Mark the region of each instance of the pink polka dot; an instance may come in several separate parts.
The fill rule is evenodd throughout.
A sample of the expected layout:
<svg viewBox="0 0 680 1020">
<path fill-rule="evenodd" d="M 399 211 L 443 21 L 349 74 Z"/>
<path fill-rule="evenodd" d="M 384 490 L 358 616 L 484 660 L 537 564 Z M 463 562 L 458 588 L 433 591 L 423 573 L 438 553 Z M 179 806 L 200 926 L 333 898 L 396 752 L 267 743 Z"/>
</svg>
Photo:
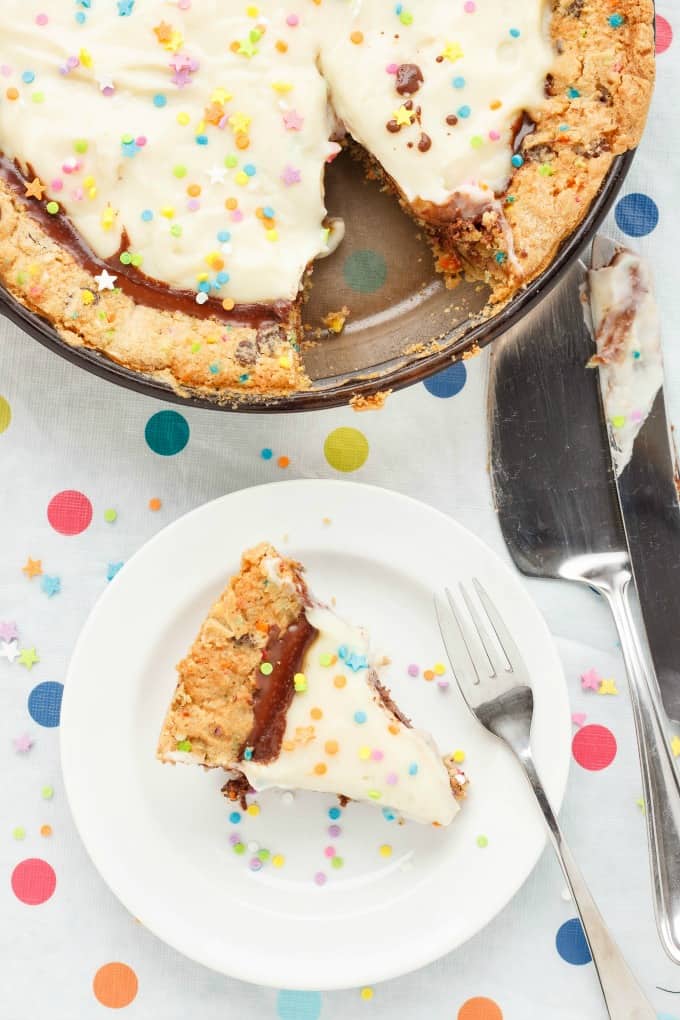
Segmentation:
<svg viewBox="0 0 680 1020">
<path fill-rule="evenodd" d="M 22 860 L 15 868 L 11 877 L 11 884 L 13 892 L 20 901 L 29 905 L 38 905 L 44 903 L 53 895 L 56 885 L 56 876 L 52 867 L 44 860 L 36 858 Z"/>
<path fill-rule="evenodd" d="M 91 523 L 93 510 L 90 500 L 82 493 L 76 490 L 65 490 L 56 494 L 50 501 L 47 508 L 48 521 L 54 530 L 64 535 L 75 535 L 84 531 Z"/>
<path fill-rule="evenodd" d="M 656 18 L 656 54 L 664 53 L 671 45 L 673 38 L 673 31 L 671 26 L 667 19 L 657 13 Z"/>
<path fill-rule="evenodd" d="M 574 759 L 583 768 L 592 771 L 599 771 L 609 766 L 615 758 L 617 751 L 617 744 L 613 733 L 606 727 L 599 725 L 593 724 L 584 726 L 575 733 L 572 742 L 572 751 Z"/>
</svg>

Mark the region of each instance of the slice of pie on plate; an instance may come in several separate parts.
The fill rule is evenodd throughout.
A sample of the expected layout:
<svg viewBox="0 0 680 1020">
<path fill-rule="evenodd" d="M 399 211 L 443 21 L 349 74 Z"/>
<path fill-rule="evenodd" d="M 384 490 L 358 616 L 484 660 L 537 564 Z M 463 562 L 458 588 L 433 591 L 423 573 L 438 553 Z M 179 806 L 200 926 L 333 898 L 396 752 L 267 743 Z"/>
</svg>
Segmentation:
<svg viewBox="0 0 680 1020">
<path fill-rule="evenodd" d="M 183 762 L 223 768 L 233 775 L 223 789 L 233 799 L 251 788 L 259 791 L 272 787 L 295 788 L 336 794 L 342 798 L 372 802 L 418 822 L 448 825 L 456 815 L 467 779 L 452 759 L 442 758 L 429 735 L 411 726 L 380 682 L 365 632 L 343 620 L 309 593 L 301 564 L 283 557 L 265 542 L 243 554 L 241 568 L 211 608 L 187 657 L 179 663 L 177 686 L 160 734 L 157 755 L 164 762 Z"/>
</svg>

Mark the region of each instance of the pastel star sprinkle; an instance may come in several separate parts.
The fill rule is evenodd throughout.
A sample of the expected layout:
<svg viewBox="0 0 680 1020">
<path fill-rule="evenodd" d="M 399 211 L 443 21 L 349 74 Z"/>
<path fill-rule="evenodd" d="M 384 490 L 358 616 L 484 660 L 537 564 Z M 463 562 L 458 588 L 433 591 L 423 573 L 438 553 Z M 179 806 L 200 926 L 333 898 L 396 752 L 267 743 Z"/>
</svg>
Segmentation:
<svg viewBox="0 0 680 1020">
<path fill-rule="evenodd" d="M 41 582 L 41 590 L 50 598 L 57 594 L 59 594 L 61 590 L 61 582 L 58 576 L 43 575 Z"/>
<path fill-rule="evenodd" d="M 394 119 L 399 126 L 410 126 L 415 115 L 413 111 L 407 109 L 403 104 L 394 114 Z"/>
<path fill-rule="evenodd" d="M 12 664 L 19 655 L 18 643 L 15 639 L 9 642 L 3 641 L 0 642 L 0 657 L 5 658 Z"/>
<path fill-rule="evenodd" d="M 618 690 L 614 679 L 602 679 L 598 690 L 598 694 L 603 695 L 618 695 Z"/>
<path fill-rule="evenodd" d="M 30 648 L 25 648 L 21 649 L 17 661 L 24 666 L 30 671 L 34 665 L 40 661 L 39 657 L 34 646 Z"/>
<path fill-rule="evenodd" d="M 597 670 L 592 668 L 581 675 L 581 684 L 583 690 L 591 690 L 598 691 L 602 680 Z"/>
<path fill-rule="evenodd" d="M 225 184 L 226 169 L 216 166 L 215 166 L 207 171 L 211 184 Z"/>
<path fill-rule="evenodd" d="M 29 734 L 26 733 L 13 739 L 14 750 L 18 753 L 27 753 L 33 745 L 33 741 Z"/>
<path fill-rule="evenodd" d="M 447 43 L 442 53 L 443 58 L 448 60 L 454 62 L 462 58 L 464 55 L 463 51 L 459 43 L 455 42 L 451 43 Z"/>
<path fill-rule="evenodd" d="M 117 278 L 117 276 L 111 274 L 105 269 L 103 269 L 100 274 L 96 275 L 94 278 L 97 283 L 99 293 L 106 290 L 113 291 Z"/>
<path fill-rule="evenodd" d="M 304 122 L 304 118 L 295 110 L 285 111 L 283 116 L 283 120 L 286 130 L 293 131 L 300 131 Z"/>
<path fill-rule="evenodd" d="M 29 557 L 26 564 L 21 569 L 28 578 L 33 578 L 42 574 L 42 565 L 41 560 L 34 560 Z"/>
<path fill-rule="evenodd" d="M 280 178 L 288 188 L 294 184 L 300 183 L 301 179 L 301 171 L 287 164 Z"/>
<path fill-rule="evenodd" d="M 33 181 L 25 186 L 25 197 L 30 197 L 42 200 L 45 191 L 45 187 L 36 176 Z"/>
<path fill-rule="evenodd" d="M 0 640 L 7 641 L 18 639 L 18 631 L 16 623 L 13 621 L 0 621 Z"/>
</svg>

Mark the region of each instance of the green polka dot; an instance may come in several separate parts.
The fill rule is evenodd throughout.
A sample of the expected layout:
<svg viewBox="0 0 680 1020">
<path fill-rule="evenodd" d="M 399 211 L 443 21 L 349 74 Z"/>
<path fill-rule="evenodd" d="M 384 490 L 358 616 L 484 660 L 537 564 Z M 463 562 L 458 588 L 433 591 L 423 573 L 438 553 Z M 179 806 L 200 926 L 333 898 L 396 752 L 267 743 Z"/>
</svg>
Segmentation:
<svg viewBox="0 0 680 1020">
<path fill-rule="evenodd" d="M 353 290 L 362 293 L 373 293 L 379 290 L 385 283 L 387 276 L 387 267 L 384 257 L 378 252 L 368 249 L 360 249 L 349 254 L 344 262 L 343 271 L 346 282 Z"/>
<path fill-rule="evenodd" d="M 364 434 L 355 428 L 347 427 L 340 427 L 329 433 L 324 443 L 324 454 L 329 465 L 338 471 L 351 472 L 360 468 L 366 462 L 369 452 L 369 444 Z"/>
<path fill-rule="evenodd" d="M 104 511 L 104 520 L 109 523 L 113 523 L 117 518 L 117 512 L 114 508 L 109 508 Z"/>
<path fill-rule="evenodd" d="M 4 432 L 9 426 L 11 422 L 11 417 L 12 417 L 10 404 L 4 397 L 0 396 L 0 433 Z"/>
</svg>

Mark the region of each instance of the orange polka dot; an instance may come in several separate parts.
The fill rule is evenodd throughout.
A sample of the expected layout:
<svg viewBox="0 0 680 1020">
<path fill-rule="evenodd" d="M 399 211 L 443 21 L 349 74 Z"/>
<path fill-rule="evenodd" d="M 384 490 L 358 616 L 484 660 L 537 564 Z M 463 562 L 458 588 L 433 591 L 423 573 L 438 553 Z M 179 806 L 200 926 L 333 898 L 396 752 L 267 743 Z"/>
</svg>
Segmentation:
<svg viewBox="0 0 680 1020">
<path fill-rule="evenodd" d="M 286 42 L 280 40 L 276 42 L 276 47 L 277 51 L 283 53 L 288 50 L 288 46 Z"/>
<path fill-rule="evenodd" d="M 103 1005 L 110 1008 L 121 1008 L 127 1006 L 135 999 L 138 989 L 138 980 L 134 970 L 124 963 L 116 962 L 110 962 L 99 968 L 94 977 L 93 984 L 93 989 L 96 999 Z"/>
<path fill-rule="evenodd" d="M 433 680 L 435 675 L 433 671 L 428 669 L 423 672 L 423 676 L 426 681 L 431 681 Z"/>
<path fill-rule="evenodd" d="M 486 997 L 475 997 L 468 1000 L 461 1006 L 457 1015 L 457 1020 L 503 1020 L 503 1015 L 499 1006 L 492 1000 Z"/>
<path fill-rule="evenodd" d="M 17 89 L 13 87 L 11 87 L 6 90 L 6 96 L 8 100 L 15 100 L 19 98 L 19 93 Z"/>
<path fill-rule="evenodd" d="M 238 203 L 236 198 L 231 197 L 226 199 L 225 203 L 225 207 L 229 210 L 233 210 L 237 208 Z"/>
<path fill-rule="evenodd" d="M 151 511 L 159 511 L 162 505 L 160 498 L 151 498 L 148 505 Z"/>
<path fill-rule="evenodd" d="M 52 835 L 52 828 L 49 824 L 41 825 L 40 832 L 41 836 L 48 837 Z"/>
<path fill-rule="evenodd" d="M 233 309 L 235 305 L 234 299 L 230 298 L 225 298 L 222 303 L 224 310 L 229 311 Z"/>
<path fill-rule="evenodd" d="M 318 763 L 314 766 L 314 773 L 318 775 L 324 775 L 327 771 L 327 765 L 322 762 Z"/>
<path fill-rule="evenodd" d="M 290 464 L 290 459 L 286 456 L 282 456 L 278 458 L 277 464 L 281 468 L 287 468 Z"/>
<path fill-rule="evenodd" d="M 323 714 L 322 710 L 317 707 L 311 708 L 310 714 L 313 719 L 317 720 L 322 718 Z"/>
<path fill-rule="evenodd" d="M 332 755 L 336 753 L 339 749 L 339 745 L 337 741 L 333 740 L 330 740 L 325 743 L 325 750 L 327 754 Z"/>
<path fill-rule="evenodd" d="M 201 189 L 200 185 L 196 184 L 191 184 L 187 189 L 187 193 L 192 197 L 198 197 L 201 193 Z"/>
<path fill-rule="evenodd" d="M 353 44 L 358 45 L 362 43 L 364 39 L 363 33 L 359 31 L 353 31 L 350 35 L 350 39 Z"/>
<path fill-rule="evenodd" d="M 395 724 L 389 724 L 388 729 L 391 734 L 395 735 L 399 733 L 399 727 Z"/>
<path fill-rule="evenodd" d="M 335 687 L 340 689 L 346 685 L 346 680 L 345 676 L 341 675 L 335 675 L 333 682 Z"/>
</svg>

